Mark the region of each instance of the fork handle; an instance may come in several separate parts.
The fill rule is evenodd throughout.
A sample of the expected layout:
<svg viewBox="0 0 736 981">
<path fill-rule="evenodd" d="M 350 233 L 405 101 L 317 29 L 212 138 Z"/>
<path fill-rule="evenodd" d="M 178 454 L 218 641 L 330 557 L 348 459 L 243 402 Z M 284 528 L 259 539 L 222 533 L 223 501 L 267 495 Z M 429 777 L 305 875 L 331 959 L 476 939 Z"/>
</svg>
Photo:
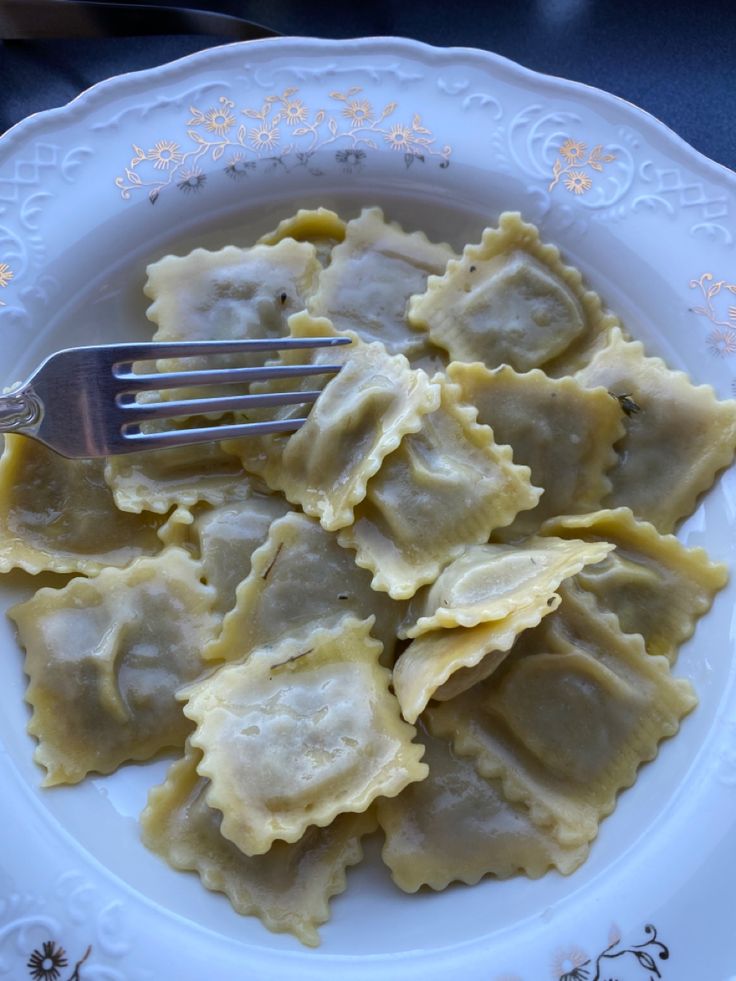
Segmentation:
<svg viewBox="0 0 736 981">
<path fill-rule="evenodd" d="M 42 415 L 41 404 L 29 389 L 24 388 L 11 393 L 0 395 L 0 433 L 16 432 L 30 428 L 40 421 Z"/>
</svg>

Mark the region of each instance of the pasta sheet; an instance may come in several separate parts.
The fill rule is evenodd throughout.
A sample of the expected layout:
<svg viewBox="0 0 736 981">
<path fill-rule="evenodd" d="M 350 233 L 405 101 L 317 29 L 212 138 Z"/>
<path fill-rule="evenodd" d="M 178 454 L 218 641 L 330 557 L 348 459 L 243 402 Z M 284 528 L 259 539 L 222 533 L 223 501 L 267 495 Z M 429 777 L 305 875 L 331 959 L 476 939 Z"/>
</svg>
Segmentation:
<svg viewBox="0 0 736 981">
<path fill-rule="evenodd" d="M 283 492 L 292 503 L 299 504 L 305 512 L 318 518 L 326 530 L 334 531 L 353 523 L 353 508 L 365 498 L 367 481 L 379 470 L 385 457 L 397 448 L 403 437 L 420 429 L 422 417 L 438 409 L 441 395 L 439 384 L 431 382 L 423 371 L 413 371 L 404 357 L 388 355 L 382 345 L 355 343 L 348 351 L 340 373 L 327 384 L 305 423 L 288 441 L 281 455 L 278 467 L 263 472 L 270 486 Z"/>
<path fill-rule="evenodd" d="M 107 460 L 104 473 L 105 479 L 112 491 L 116 506 L 123 511 L 137 513 L 149 511 L 165 515 L 173 506 L 190 507 L 203 502 L 214 506 L 241 499 L 249 493 L 247 478 L 241 463 L 237 457 L 224 451 L 221 443 L 215 442 L 121 455 Z M 169 422 L 165 428 L 173 428 Z"/>
<path fill-rule="evenodd" d="M 243 249 L 230 246 L 215 252 L 197 249 L 183 257 L 170 255 L 149 266 L 144 292 L 153 301 L 146 313 L 157 327 L 153 340 L 158 341 L 277 338 L 288 334 L 287 321 L 290 315 L 302 309 L 316 286 L 320 266 L 312 244 L 285 239 L 274 245 L 257 245 Z M 194 368 L 262 363 L 263 354 L 245 355 L 219 355 L 215 358 L 188 358 L 183 366 Z M 165 360 L 159 364 L 165 369 L 182 367 L 179 361 Z"/>
<path fill-rule="evenodd" d="M 615 546 L 604 542 L 588 543 L 581 541 L 537 537 L 516 545 L 493 544 L 470 547 L 443 571 L 434 583 L 417 594 L 410 603 L 399 636 L 414 638 L 438 628 L 473 627 L 480 623 L 501 620 L 515 610 L 536 603 L 544 605 L 563 580 L 575 574 L 585 565 L 601 561 Z"/>
<path fill-rule="evenodd" d="M 329 264 L 333 248 L 345 239 L 346 223 L 334 211 L 322 207 L 315 209 L 299 209 L 295 215 L 283 219 L 273 231 L 262 236 L 256 244 L 275 245 L 287 237 L 300 242 L 307 242 L 314 245 L 318 261 L 323 267 Z"/>
<path fill-rule="evenodd" d="M 418 733 L 425 746 L 429 775 L 426 780 L 412 784 L 396 797 L 378 801 L 378 819 L 386 837 L 382 855 L 396 885 L 406 892 L 415 893 L 423 884 L 440 891 L 455 880 L 471 885 L 489 874 L 501 879 L 523 872 L 532 878 L 538 878 L 552 866 L 567 875 L 585 860 L 587 846 L 562 847 L 547 830 L 535 826 L 523 805 L 511 803 L 506 799 L 499 779 L 481 777 L 470 760 L 457 756 L 446 739 L 433 736 L 422 725 Z"/>
<path fill-rule="evenodd" d="M 315 315 L 330 317 L 338 331 L 353 331 L 365 341 L 381 341 L 391 354 L 402 353 L 411 359 L 423 356 L 431 351 L 432 345 L 409 328 L 406 318 L 406 305 L 412 294 L 423 292 L 429 275 L 443 273 L 448 262 L 455 255 L 448 245 L 431 243 L 422 233 L 405 233 L 398 224 L 386 222 L 380 208 L 363 209 L 358 218 L 347 223 L 344 241 L 333 249 L 330 265 L 320 278 L 318 290 L 309 302 L 309 311 Z"/>
<path fill-rule="evenodd" d="M 511 526 L 501 533 L 505 539 L 517 539 L 536 531 L 545 519 L 561 514 L 584 513 L 598 509 L 613 487 L 607 473 L 618 461 L 614 446 L 625 435 L 624 414 L 619 403 L 603 387 L 587 388 L 569 377 L 553 379 L 538 369 L 519 374 L 507 365 L 491 370 L 480 364 L 455 362 L 448 367 L 448 378 L 460 385 L 464 399 L 478 408 L 478 421 L 492 428 L 496 440 L 513 448 L 514 462 L 530 467 L 532 483 L 545 489 L 536 507 L 521 512 Z"/>
<path fill-rule="evenodd" d="M 377 796 L 394 796 L 410 783 L 427 777 L 427 766 L 419 762 L 424 748 L 412 741 L 416 731 L 400 718 L 398 702 L 389 691 L 390 672 L 378 664 L 382 644 L 370 637 L 371 621 L 345 617 L 333 628 L 316 630 L 302 642 L 291 640 L 255 651 L 245 662 L 228 664 L 183 692 L 185 715 L 197 724 L 190 742 L 204 753 L 197 772 L 211 780 L 206 802 L 223 813 L 221 833 L 247 855 L 263 855 L 275 841 L 297 842 L 311 824 L 325 828 L 341 812 L 364 812 Z"/>
<path fill-rule="evenodd" d="M 623 634 L 615 616 L 600 609 L 592 595 L 569 585 L 560 587 L 562 604 L 488 680 L 453 700 L 428 710 L 429 723 L 434 733 L 452 739 L 456 753 L 473 759 L 479 772 L 487 778 L 501 778 L 507 799 L 524 804 L 537 827 L 548 828 L 563 847 L 582 846 L 596 837 L 599 821 L 613 810 L 618 792 L 634 783 L 640 765 L 656 756 L 661 739 L 675 735 L 680 721 L 697 703 L 690 682 L 672 678 L 665 658 L 649 656 L 640 636 Z"/>
<path fill-rule="evenodd" d="M 681 644 L 691 636 L 699 617 L 709 610 L 716 594 L 726 583 L 728 577 L 726 565 L 712 563 L 702 548 L 687 549 L 673 535 L 661 536 L 651 524 L 636 520 L 628 507 L 584 515 L 559 517 L 546 522 L 540 533 L 591 541 L 605 541 L 615 544 L 616 549 L 603 560 L 580 571 L 575 578 L 577 583 L 594 594 L 602 605 L 616 614 L 624 632 L 642 634 L 649 653 L 664 656 L 673 664 Z"/>
<path fill-rule="evenodd" d="M 271 932 L 290 932 L 309 947 L 319 945 L 317 927 L 329 919 L 329 898 L 345 890 L 346 868 L 359 862 L 363 855 L 361 838 L 375 829 L 376 821 L 372 810 L 359 814 L 341 814 L 326 828 L 309 828 L 297 843 L 276 842 L 265 855 L 248 857 L 220 833 L 221 814 L 207 805 L 206 797 L 209 781 L 196 772 L 202 753 L 188 746 L 184 757 L 171 766 L 164 784 L 151 790 L 146 808 L 141 816 L 142 836 L 146 846 L 166 859 L 174 868 L 197 872 L 206 888 L 225 893 L 236 911 L 243 915 L 256 915 Z"/>
<path fill-rule="evenodd" d="M 104 460 L 67 460 L 36 441 L 23 436 L 6 435 L 4 452 L 0 461 L 0 573 L 19 568 L 34 574 L 44 571 L 64 573 L 76 572 L 92 575 L 107 566 L 124 566 L 138 557 L 155 554 L 161 550 L 162 543 L 157 533 L 162 521 L 156 516 L 126 514 L 117 509 L 111 492 L 104 480 Z"/>
<path fill-rule="evenodd" d="M 34 710 L 27 730 L 39 740 L 34 759 L 48 770 L 44 785 L 79 782 L 88 772 L 110 773 L 127 760 L 146 760 L 165 747 L 182 746 L 191 727 L 174 697 L 179 686 L 195 679 L 202 671 L 201 651 L 216 630 L 217 620 L 212 611 L 213 590 L 201 583 L 202 568 L 183 549 L 169 548 L 158 557 L 138 559 L 125 569 L 104 569 L 92 580 L 77 578 L 61 589 L 42 588 L 29 601 L 10 609 L 26 653 L 25 670 L 30 680 L 25 698 Z"/>
<path fill-rule="evenodd" d="M 405 436 L 396 450 L 385 459 L 379 472 L 369 481 L 365 499 L 355 508 L 353 524 L 341 531 L 338 539 L 343 546 L 356 550 L 356 562 L 373 573 L 372 589 L 386 591 L 395 599 L 409 599 L 420 586 L 435 580 L 442 568 L 461 553 L 466 545 L 487 542 L 493 530 L 509 524 L 521 509 L 534 507 L 542 491 L 530 485 L 528 468 L 514 465 L 510 446 L 498 446 L 489 427 L 476 424 L 476 410 L 461 402 L 459 387 L 440 381 L 441 401 L 438 410 L 423 417 L 420 431 Z"/>
<path fill-rule="evenodd" d="M 235 606 L 225 618 L 220 636 L 207 647 L 205 655 L 208 659 L 241 660 L 255 648 L 276 644 L 285 639 L 307 637 L 317 626 L 335 622 L 349 612 L 363 619 L 375 615 L 373 633 L 384 644 L 384 653 L 389 661 L 394 648 L 398 623 L 406 607 L 371 589 L 370 575 L 356 565 L 351 552 L 341 548 L 335 535 L 324 530 L 317 521 L 295 511 L 271 523 L 266 541 L 251 555 L 251 571 L 237 588 Z"/>
<path fill-rule="evenodd" d="M 272 523 L 292 510 L 281 496 L 252 493 L 246 500 L 202 511 L 193 520 L 192 537 L 196 541 L 206 580 L 216 590 L 215 611 L 224 615 L 234 607 L 237 587 L 250 574 L 252 553 L 266 541 Z"/>
<path fill-rule="evenodd" d="M 432 342 L 448 351 L 452 361 L 482 362 L 491 369 L 506 363 L 519 372 L 541 367 L 553 375 L 568 374 L 588 361 L 594 351 L 601 347 L 618 319 L 603 310 L 599 296 L 584 287 L 579 270 L 563 264 L 556 246 L 542 244 L 536 227 L 523 221 L 516 211 L 501 214 L 497 229 L 486 229 L 479 245 L 467 245 L 460 259 L 449 261 L 445 275 L 429 277 L 427 291 L 410 299 L 409 322 L 418 330 L 426 330 Z"/>
<path fill-rule="evenodd" d="M 613 492 L 602 502 L 604 507 L 629 506 L 636 516 L 650 522 L 662 533 L 672 532 L 680 520 L 692 512 L 699 496 L 711 486 L 718 471 L 732 463 L 736 446 L 736 400 L 718 401 L 710 386 L 694 386 L 684 373 L 670 370 L 660 358 L 646 357 L 642 343 L 626 341 L 621 331 L 615 329 L 607 347 L 576 375 L 577 381 L 589 387 L 603 385 L 627 407 L 626 435 L 617 446 L 619 457 L 617 465 L 609 474 Z"/>
<path fill-rule="evenodd" d="M 404 718 L 413 724 L 432 699 L 445 701 L 467 690 L 494 672 L 503 661 L 522 632 L 538 625 L 541 619 L 559 607 L 560 598 L 555 592 L 526 604 L 519 606 L 503 617 L 468 628 L 460 626 L 447 629 L 434 629 L 422 634 L 412 641 L 395 662 L 393 676 L 394 690 L 401 706 Z"/>
</svg>

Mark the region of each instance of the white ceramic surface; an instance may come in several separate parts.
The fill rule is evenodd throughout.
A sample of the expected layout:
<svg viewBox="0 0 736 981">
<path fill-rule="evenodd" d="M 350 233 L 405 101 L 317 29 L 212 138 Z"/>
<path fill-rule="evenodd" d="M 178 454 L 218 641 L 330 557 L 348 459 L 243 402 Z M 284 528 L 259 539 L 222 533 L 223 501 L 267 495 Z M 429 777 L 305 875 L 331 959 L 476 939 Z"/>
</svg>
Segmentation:
<svg viewBox="0 0 736 981">
<path fill-rule="evenodd" d="M 564 251 L 648 348 L 726 397 L 736 394 L 736 176 L 702 157 L 650 116 L 611 96 L 575 83 L 544 77 L 483 51 L 432 48 L 399 39 L 336 41 L 277 39 L 209 50 L 160 68 L 109 80 L 62 108 L 27 119 L 0 140 L 0 326 L 3 384 L 19 379 L 48 351 L 75 343 L 149 337 L 141 291 L 146 263 L 166 252 L 249 242 L 299 206 L 329 205 L 352 217 L 364 205 L 379 203 L 391 217 L 460 248 L 505 209 L 519 209 Z M 519 879 L 408 897 L 393 888 L 373 846 L 368 862 L 351 872 L 316 952 L 235 914 L 223 897 L 205 892 L 196 877 L 171 871 L 139 843 L 136 820 L 149 786 L 160 781 L 168 763 L 132 766 L 72 788 L 41 792 L 27 722 L 21 657 L 8 624 L 0 623 L 0 978 L 91 981 L 162 979 L 412 979 L 617 981 L 720 981 L 736 972 L 733 909 L 736 891 L 736 693 L 732 586 L 723 593 L 682 652 L 676 672 L 693 679 L 702 703 L 605 822 L 588 862 L 570 878 Z M 704 545 L 714 558 L 736 564 L 736 471 L 730 470 L 679 533 L 688 545 Z M 0 583 L 3 608 L 39 584 L 19 573 Z M 61 945 L 66 963 L 51 973 Z"/>
</svg>

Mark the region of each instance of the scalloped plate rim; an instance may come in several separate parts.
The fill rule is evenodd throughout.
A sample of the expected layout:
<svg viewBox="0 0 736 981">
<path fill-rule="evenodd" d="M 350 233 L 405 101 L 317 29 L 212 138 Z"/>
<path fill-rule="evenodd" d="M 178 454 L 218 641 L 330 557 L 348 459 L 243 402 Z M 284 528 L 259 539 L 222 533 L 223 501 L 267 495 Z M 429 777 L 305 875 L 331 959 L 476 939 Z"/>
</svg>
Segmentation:
<svg viewBox="0 0 736 981">
<path fill-rule="evenodd" d="M 344 39 L 320 38 L 296 35 L 283 36 L 237 41 L 209 47 L 152 67 L 117 74 L 96 82 L 62 105 L 39 111 L 28 116 L 14 124 L 0 136 L 0 158 L 3 151 L 13 152 L 15 142 L 31 134 L 35 126 L 46 120 L 94 108 L 94 99 L 106 96 L 109 88 L 115 89 L 145 81 L 146 77 L 172 75 L 187 65 L 201 61 L 205 62 L 213 55 L 226 50 L 245 49 L 255 46 L 280 46 L 284 44 L 336 47 L 350 51 L 377 43 L 384 47 L 386 42 L 419 50 L 433 58 L 441 60 L 470 58 L 484 60 L 518 75 L 569 88 L 587 91 L 593 98 L 616 103 L 644 119 L 653 132 L 666 135 L 668 139 L 678 150 L 695 158 L 698 164 L 715 170 L 715 175 L 733 182 L 736 190 L 736 171 L 714 160 L 696 148 L 652 113 L 627 99 L 591 84 L 531 69 L 508 57 L 492 51 L 466 46 L 440 46 L 398 35 L 356 37 Z"/>
</svg>

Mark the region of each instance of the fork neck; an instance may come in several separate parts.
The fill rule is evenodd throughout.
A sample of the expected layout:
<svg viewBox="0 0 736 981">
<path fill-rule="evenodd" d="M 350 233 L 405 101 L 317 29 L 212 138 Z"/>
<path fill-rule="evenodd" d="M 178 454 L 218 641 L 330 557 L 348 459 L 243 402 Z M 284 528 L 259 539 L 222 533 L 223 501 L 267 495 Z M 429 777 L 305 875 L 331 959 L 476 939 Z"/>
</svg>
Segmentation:
<svg viewBox="0 0 736 981">
<path fill-rule="evenodd" d="M 17 391 L 0 395 L 0 432 L 7 433 L 17 432 L 29 429 L 41 421 L 42 409 L 39 401 L 29 389 L 22 388 Z"/>
</svg>

